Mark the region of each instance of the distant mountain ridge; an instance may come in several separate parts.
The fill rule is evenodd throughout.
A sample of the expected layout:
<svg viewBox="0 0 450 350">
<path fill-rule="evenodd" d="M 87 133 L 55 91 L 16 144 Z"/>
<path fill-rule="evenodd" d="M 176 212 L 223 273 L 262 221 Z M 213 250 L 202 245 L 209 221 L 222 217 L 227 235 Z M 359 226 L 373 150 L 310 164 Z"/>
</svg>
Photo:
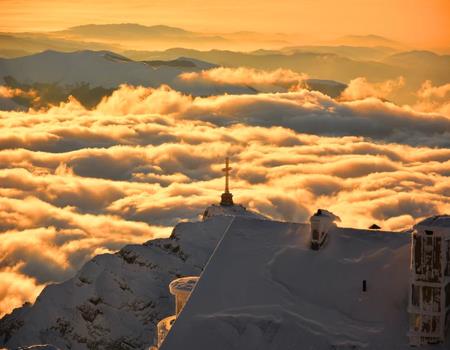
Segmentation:
<svg viewBox="0 0 450 350">
<path fill-rule="evenodd" d="M 337 53 L 329 53 L 325 51 L 353 50 L 353 47 L 344 46 L 329 48 L 299 47 L 287 48 L 283 51 L 263 50 L 252 52 L 241 52 L 225 50 L 213 50 L 205 51 L 181 48 L 177 48 L 161 51 L 126 51 L 119 53 L 108 50 L 93 51 L 87 50 L 64 52 L 49 50 L 32 55 L 9 59 L 0 59 L 0 84 L 7 83 L 5 79 L 19 83 L 16 87 L 36 84 L 49 84 L 53 86 L 50 90 L 57 92 L 56 85 L 60 87 L 71 86 L 70 90 L 78 85 L 89 85 L 90 88 L 101 87 L 105 89 L 113 89 L 122 84 L 140 85 L 150 87 L 158 87 L 163 83 L 179 91 L 197 96 L 207 96 L 228 93 L 234 94 L 253 93 L 258 92 L 253 88 L 243 84 L 234 85 L 204 81 L 184 81 L 178 78 L 180 74 L 188 72 L 197 72 L 220 66 L 229 67 L 248 67 L 262 70 L 289 69 L 299 73 L 306 73 L 312 80 L 309 85 L 313 89 L 337 98 L 349 81 L 358 77 L 366 77 L 371 83 L 404 77 L 407 84 L 392 101 L 402 104 L 415 102 L 415 93 L 424 81 L 431 80 L 435 86 L 450 83 L 450 56 L 437 54 L 427 51 L 395 52 L 378 61 L 350 59 Z M 389 52 L 383 49 L 357 48 L 357 55 L 366 56 L 377 52 L 380 57 Z M 7 101 L 2 101 L 2 107 L 9 109 L 14 108 L 15 104 Z M 326 83 L 322 80 L 332 80 L 342 85 Z M 95 100 L 87 104 L 92 107 Z M 324 52 L 312 52 L 313 49 Z M 96 96 L 102 93 L 97 91 Z"/>
<path fill-rule="evenodd" d="M 124 56 L 110 51 L 93 51 L 87 50 L 68 53 L 48 50 L 37 54 L 13 59 L 0 59 L 0 84 L 4 84 L 8 81 L 14 81 L 20 84 L 32 85 L 37 83 L 55 85 L 61 88 L 86 84 L 92 87 L 101 87 L 107 89 L 113 89 L 122 84 L 126 84 L 156 88 L 164 84 L 184 93 L 199 96 L 211 95 L 228 93 L 232 94 L 255 93 L 255 90 L 243 85 L 220 84 L 211 82 L 201 82 L 203 84 L 187 83 L 178 78 L 180 74 L 188 72 L 196 72 L 216 67 L 216 65 L 201 60 L 184 57 L 172 59 L 167 62 L 161 60 L 144 62 L 135 61 Z"/>
<path fill-rule="evenodd" d="M 181 28 L 162 25 L 147 26 L 133 23 L 123 23 L 119 24 L 90 24 L 72 27 L 65 30 L 51 33 L 52 35 L 65 36 L 72 39 L 85 40 L 110 40 L 117 43 L 117 40 L 138 41 L 153 40 L 151 41 L 182 40 L 211 42 L 220 43 L 228 40 L 218 35 L 212 35 L 190 31 Z"/>
<path fill-rule="evenodd" d="M 163 25 L 146 26 L 134 23 L 122 23 L 118 24 L 90 24 L 71 27 L 65 30 L 56 33 L 62 33 L 84 35 L 89 35 L 102 37 L 108 37 L 120 35 L 143 35 L 152 36 L 159 35 L 157 36 L 174 35 L 198 35 L 196 33 L 179 28 Z"/>
<path fill-rule="evenodd" d="M 159 50 L 177 47 L 204 49 L 219 49 L 252 51 L 260 49 L 269 50 L 281 50 L 285 48 L 303 46 L 349 46 L 371 48 L 389 48 L 397 50 L 409 49 L 405 45 L 390 39 L 375 35 L 359 36 L 348 36 L 326 41 L 322 43 L 311 42 L 311 40 L 307 35 L 283 33 L 261 33 L 249 31 L 221 32 L 201 32 L 163 24 L 147 25 L 132 23 L 120 23 L 98 24 L 93 23 L 75 26 L 57 31 L 45 32 L 0 33 L 0 57 L 15 57 L 51 49 L 62 51 L 70 51 L 86 49 L 119 51 L 124 50 L 148 49 Z"/>
<path fill-rule="evenodd" d="M 219 95 L 224 93 L 235 94 L 253 94 L 259 92 L 254 88 L 244 84 L 231 84 L 202 81 L 185 81 L 179 78 L 180 74 L 188 72 L 198 72 L 219 66 L 197 58 L 182 56 L 167 60 L 163 59 L 136 61 L 122 55 L 109 51 L 94 51 L 86 50 L 67 53 L 48 50 L 37 54 L 13 59 L 0 59 L 0 85 L 4 84 L 12 88 L 18 88 L 26 91 L 33 90 L 39 93 L 41 105 L 33 107 L 46 107 L 45 103 L 56 104 L 66 100 L 69 95 L 76 97 L 84 105 L 89 108 L 93 107 L 100 101 L 102 97 L 110 95 L 114 89 L 123 84 L 137 85 L 156 88 L 164 84 L 184 93 L 199 96 Z M 346 85 L 338 82 L 318 79 L 309 79 L 306 87 L 325 93 L 333 97 L 338 97 Z M 21 109 L 20 102 L 24 108 L 31 107 L 26 100 L 17 98 L 10 100 L 0 99 L 0 110 Z"/>
<path fill-rule="evenodd" d="M 392 47 L 390 48 L 405 50 L 409 47 L 399 42 L 379 35 L 370 34 L 368 35 L 348 35 L 337 38 L 328 42 L 330 43 L 340 45 L 360 46 L 367 47 Z"/>
</svg>

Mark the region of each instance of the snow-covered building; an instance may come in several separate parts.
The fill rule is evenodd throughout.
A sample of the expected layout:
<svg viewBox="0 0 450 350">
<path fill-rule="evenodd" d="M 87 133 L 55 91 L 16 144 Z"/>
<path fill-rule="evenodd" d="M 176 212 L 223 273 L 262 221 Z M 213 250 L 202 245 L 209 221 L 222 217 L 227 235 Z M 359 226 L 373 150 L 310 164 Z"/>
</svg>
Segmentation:
<svg viewBox="0 0 450 350">
<path fill-rule="evenodd" d="M 450 327 L 450 216 L 435 216 L 422 221 L 415 226 L 412 238 L 411 253 L 411 280 L 409 304 L 410 322 L 409 336 L 411 345 L 431 344 L 444 342 L 446 333 Z"/>
<path fill-rule="evenodd" d="M 286 349 L 300 345 L 313 349 L 409 349 L 411 345 L 420 345 L 424 343 L 438 343 L 436 349 L 448 349 L 450 342 L 445 337 L 450 315 L 450 269 L 450 250 L 449 217 L 440 216 L 428 219 L 415 226 L 412 263 L 417 269 L 410 274 L 411 233 L 381 231 L 379 226 L 363 230 L 336 227 L 341 218 L 321 208 L 310 218 L 309 224 L 270 221 L 248 211 L 244 207 L 233 204 L 229 186 L 229 165 L 227 160 L 225 169 L 226 183 L 221 203 L 207 208 L 203 216 L 204 221 L 217 215 L 228 215 L 234 217 L 201 275 L 196 287 L 160 348 L 161 350 L 208 349 Z M 430 248 L 425 248 L 425 240 L 429 241 Z M 232 201 L 224 204 L 224 196 Z M 412 316 L 408 324 L 408 309 Z"/>
<path fill-rule="evenodd" d="M 408 334 L 408 297 L 410 285 L 409 271 L 410 265 L 410 233 L 365 230 L 335 227 L 330 228 L 328 242 L 319 252 L 311 250 L 311 229 L 309 224 L 291 223 L 235 217 L 226 231 L 201 275 L 195 288 L 160 349 L 165 350 L 205 349 L 226 350 L 232 349 L 261 350 L 305 348 L 318 350 L 343 349 L 410 349 Z M 449 349 L 450 343 L 448 338 L 445 343 L 432 347 L 440 350 Z"/>
</svg>

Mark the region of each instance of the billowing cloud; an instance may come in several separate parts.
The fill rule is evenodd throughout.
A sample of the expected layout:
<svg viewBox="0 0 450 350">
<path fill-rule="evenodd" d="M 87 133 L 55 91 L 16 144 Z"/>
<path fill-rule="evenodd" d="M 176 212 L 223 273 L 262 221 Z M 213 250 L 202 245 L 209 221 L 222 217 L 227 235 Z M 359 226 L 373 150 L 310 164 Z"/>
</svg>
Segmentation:
<svg viewBox="0 0 450 350">
<path fill-rule="evenodd" d="M 369 82 L 365 77 L 359 77 L 350 81 L 346 89 L 342 93 L 339 100 L 346 101 L 358 100 L 373 97 L 381 99 L 387 99 L 391 93 L 405 85 L 405 81 L 403 77 L 398 77 L 397 79 L 389 80 L 383 81 L 385 82 L 373 83 Z"/>
<path fill-rule="evenodd" d="M 37 283 L 35 279 L 17 271 L 20 266 L 7 267 L 0 270 L 0 315 L 2 315 L 4 311 L 11 310 L 16 307 L 20 306 L 26 302 L 35 299 L 45 286 Z"/>
<path fill-rule="evenodd" d="M 37 92 L 33 90 L 27 91 L 22 90 L 18 88 L 13 88 L 6 86 L 0 85 L 0 98 L 24 97 L 37 98 Z"/>
<path fill-rule="evenodd" d="M 18 100 L 26 101 L 28 105 L 33 105 L 39 101 L 40 99 L 36 91 L 32 90 L 25 91 L 21 89 L 17 88 L 13 88 L 6 86 L 0 85 L 0 110 L 25 110 L 27 109 L 15 101 Z"/>
<path fill-rule="evenodd" d="M 295 72 L 289 69 L 283 69 L 281 68 L 269 71 L 243 67 L 233 68 L 223 67 L 219 67 L 199 72 L 194 72 L 184 73 L 180 75 L 180 78 L 185 81 L 194 82 L 212 82 L 221 84 L 244 85 L 253 86 L 259 88 L 266 86 L 278 86 L 287 89 L 294 89 L 300 86 L 304 86 L 304 81 L 309 77 L 305 74 Z"/>
<path fill-rule="evenodd" d="M 21 118 L 0 120 L 0 125 L 9 128 L 14 127 L 14 132 L 7 132 L 0 135 L 0 148 L 24 147 L 30 149 L 57 152 L 68 151 L 88 147 L 108 147 L 118 144 L 130 143 L 144 145 L 176 141 L 177 135 L 168 134 L 163 131 L 180 123 L 184 125 L 202 122 L 222 126 L 241 123 L 256 126 L 280 126 L 300 132 L 328 136 L 361 136 L 381 141 L 407 143 L 413 145 L 448 146 L 450 142 L 450 118 L 442 115 L 417 112 L 407 107 L 401 107 L 375 98 L 346 102 L 338 102 L 329 97 L 318 92 L 303 90 L 287 93 L 268 93 L 253 95 L 226 95 L 202 98 L 187 96 L 166 87 L 155 89 L 139 87 L 122 86 L 119 90 L 115 91 L 110 98 L 105 98 L 94 111 L 87 111 L 74 100 L 49 109 L 44 115 L 38 112 L 30 113 Z M 121 125 L 106 124 L 105 115 L 128 117 Z M 145 116 L 149 123 L 135 127 L 133 116 Z M 189 138 L 196 137 L 200 140 L 211 137 L 201 133 L 182 136 Z M 29 133 L 29 126 L 36 123 L 36 118 L 40 120 L 40 124 L 33 127 L 34 133 Z M 70 121 L 76 115 L 80 124 L 71 125 Z M 176 119 L 167 119 L 166 115 L 172 116 Z M 57 117 L 58 125 L 52 122 Z"/>
<path fill-rule="evenodd" d="M 171 229 L 179 220 L 197 219 L 207 205 L 217 202 L 223 189 L 222 168 L 225 155 L 231 156 L 233 166 L 232 191 L 237 202 L 274 219 L 304 222 L 318 208 L 327 208 L 339 215 L 344 226 L 365 227 L 375 223 L 386 229 L 404 230 L 422 217 L 450 211 L 450 179 L 449 118 L 435 114 L 420 113 L 372 98 L 359 101 L 338 102 L 320 93 L 303 90 L 285 93 L 194 98 L 165 87 L 158 89 L 123 86 L 93 110 L 87 110 L 74 100 L 46 110 L 23 112 L 0 112 L 0 275 L 0 314 L 27 300 L 32 300 L 46 283 L 67 279 L 92 255 L 114 251 L 128 243 L 137 243 L 169 234 Z M 24 288 L 20 293 L 10 279 L 23 282 Z"/>
<path fill-rule="evenodd" d="M 426 80 L 422 85 L 416 94 L 418 98 L 417 102 L 414 106 L 415 109 L 425 112 L 433 112 L 445 115 L 450 117 L 450 84 L 446 84 L 439 86 L 433 86 L 432 81 Z"/>
</svg>

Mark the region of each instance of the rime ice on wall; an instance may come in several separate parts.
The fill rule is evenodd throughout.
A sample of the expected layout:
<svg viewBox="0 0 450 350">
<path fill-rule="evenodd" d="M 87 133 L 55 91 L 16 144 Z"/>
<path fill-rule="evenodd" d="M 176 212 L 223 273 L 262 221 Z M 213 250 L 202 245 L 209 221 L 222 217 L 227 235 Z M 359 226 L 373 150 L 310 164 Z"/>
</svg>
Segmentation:
<svg viewBox="0 0 450 350">
<path fill-rule="evenodd" d="M 446 332 L 450 325 L 450 216 L 435 216 L 427 219 L 417 224 L 413 233 L 412 245 L 410 301 L 409 299 L 410 327 L 409 335 L 411 345 L 431 344 L 445 342 Z"/>
</svg>

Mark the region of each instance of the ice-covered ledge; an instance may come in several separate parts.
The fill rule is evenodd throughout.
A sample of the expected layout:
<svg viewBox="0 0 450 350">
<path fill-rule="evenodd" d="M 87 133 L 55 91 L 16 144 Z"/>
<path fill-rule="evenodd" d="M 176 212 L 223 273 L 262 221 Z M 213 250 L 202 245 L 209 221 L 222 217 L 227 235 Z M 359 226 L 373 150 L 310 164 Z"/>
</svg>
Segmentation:
<svg viewBox="0 0 450 350">
<path fill-rule="evenodd" d="M 206 208 L 204 212 L 202 217 L 203 221 L 215 216 L 236 216 L 257 219 L 264 220 L 268 220 L 268 218 L 262 215 L 251 210 L 246 209 L 243 205 L 234 205 L 230 206 L 212 205 Z"/>
</svg>

